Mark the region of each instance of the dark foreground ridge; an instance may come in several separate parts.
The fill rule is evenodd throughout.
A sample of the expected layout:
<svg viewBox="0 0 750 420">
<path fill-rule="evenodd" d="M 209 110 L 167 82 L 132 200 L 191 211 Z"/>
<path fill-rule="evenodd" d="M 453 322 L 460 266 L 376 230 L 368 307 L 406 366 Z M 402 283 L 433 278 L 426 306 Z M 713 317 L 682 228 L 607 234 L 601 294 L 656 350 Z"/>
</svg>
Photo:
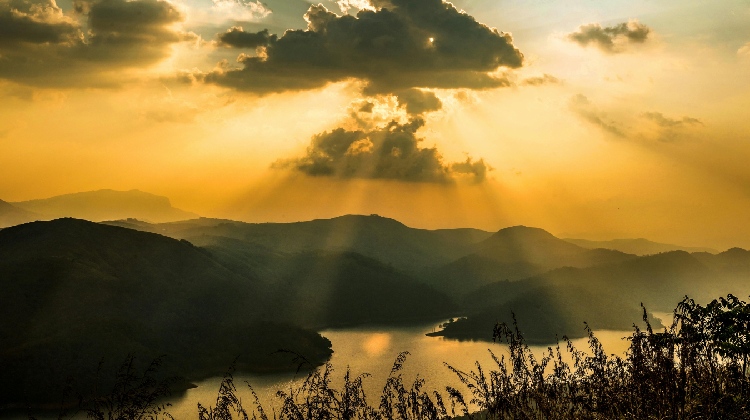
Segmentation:
<svg viewBox="0 0 750 420">
<path fill-rule="evenodd" d="M 187 243 L 158 235 L 73 219 L 62 219 L 17 226 L 0 231 L 0 281 L 3 286 L 3 303 L 0 307 L 0 357 L 4 365 L 0 372 L 0 405 L 13 405 L 28 401 L 40 403 L 58 402 L 67 377 L 73 375 L 84 396 L 96 382 L 95 377 L 107 378 L 128 353 L 136 353 L 144 361 L 166 354 L 163 374 L 192 380 L 217 375 L 225 369 L 227 362 L 239 356 L 238 367 L 251 372 L 268 372 L 291 369 L 290 357 L 272 353 L 281 348 L 304 354 L 316 364 L 323 363 L 331 355 L 330 342 L 314 332 L 264 317 L 261 293 L 257 279 L 240 276 L 223 267 L 206 252 Z M 98 360 L 104 360 L 103 371 L 96 373 Z M 106 388 L 112 384 L 100 383 L 99 387 Z"/>
</svg>

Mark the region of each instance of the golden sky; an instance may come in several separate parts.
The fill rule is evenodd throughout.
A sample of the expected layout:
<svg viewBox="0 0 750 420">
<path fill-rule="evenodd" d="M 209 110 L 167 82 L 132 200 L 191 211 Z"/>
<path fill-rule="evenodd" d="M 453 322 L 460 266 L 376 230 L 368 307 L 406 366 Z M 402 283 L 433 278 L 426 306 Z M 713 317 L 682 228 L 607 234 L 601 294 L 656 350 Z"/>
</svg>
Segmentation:
<svg viewBox="0 0 750 420">
<path fill-rule="evenodd" d="M 417 227 L 477 227 L 492 230 L 516 224 L 539 226 L 561 236 L 601 239 L 636 237 L 690 245 L 750 247 L 750 3 L 744 0 L 706 2 L 693 0 L 631 1 L 462 0 L 447 4 L 438 0 L 324 0 L 321 4 L 297 0 L 81 0 L 0 0 L 0 200 L 17 201 L 95 189 L 141 190 L 170 197 L 175 206 L 204 215 L 251 221 L 291 221 L 353 213 L 378 213 Z"/>
</svg>

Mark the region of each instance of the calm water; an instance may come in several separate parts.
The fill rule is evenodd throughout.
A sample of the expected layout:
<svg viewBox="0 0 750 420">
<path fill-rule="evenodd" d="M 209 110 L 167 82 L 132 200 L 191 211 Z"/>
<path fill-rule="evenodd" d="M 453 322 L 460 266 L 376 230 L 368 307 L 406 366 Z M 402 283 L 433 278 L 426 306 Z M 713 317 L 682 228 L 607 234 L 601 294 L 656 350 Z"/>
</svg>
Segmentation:
<svg viewBox="0 0 750 420">
<path fill-rule="evenodd" d="M 493 363 L 488 348 L 499 356 L 508 353 L 503 345 L 487 342 L 462 342 L 435 337 L 428 337 L 423 334 L 433 330 L 433 324 L 413 327 L 365 328 L 321 331 L 323 335 L 331 340 L 334 352 L 331 361 L 334 368 L 333 385 L 341 385 L 348 366 L 353 375 L 368 373 L 372 376 L 364 379 L 364 388 L 371 405 L 377 405 L 379 397 L 394 361 L 400 351 L 409 351 L 402 374 L 407 384 L 411 384 L 418 375 L 426 379 L 426 390 L 439 390 L 445 397 L 444 386 L 449 385 L 466 392 L 454 374 L 445 367 L 444 362 L 464 372 L 473 368 L 478 360 L 485 368 L 493 367 Z M 245 381 L 251 384 L 269 415 L 273 409 L 278 410 L 279 400 L 275 395 L 277 390 L 289 388 L 303 381 L 302 374 L 254 375 L 235 374 L 235 383 L 244 406 L 249 411 L 253 406 L 253 400 Z M 207 406 L 214 406 L 221 378 L 217 377 L 197 383 L 198 387 L 188 391 L 185 396 L 171 401 L 172 405 L 168 411 L 177 419 L 197 419 L 197 403 Z M 595 333 L 608 354 L 623 355 L 629 342 L 622 338 L 630 335 L 631 331 L 599 331 Z M 579 350 L 587 349 L 587 342 L 584 338 L 572 341 Z M 531 348 L 537 357 L 541 356 L 548 346 L 536 346 Z"/>
</svg>

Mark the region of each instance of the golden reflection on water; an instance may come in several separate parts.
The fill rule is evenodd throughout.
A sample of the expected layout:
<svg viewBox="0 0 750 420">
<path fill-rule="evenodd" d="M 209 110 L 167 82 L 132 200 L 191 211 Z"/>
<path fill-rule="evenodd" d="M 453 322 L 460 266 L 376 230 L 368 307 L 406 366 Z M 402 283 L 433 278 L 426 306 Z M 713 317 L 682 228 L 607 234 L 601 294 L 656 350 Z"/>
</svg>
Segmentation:
<svg viewBox="0 0 750 420">
<path fill-rule="evenodd" d="M 362 348 L 368 356 L 379 356 L 381 355 L 390 348 L 391 340 L 391 334 L 387 333 L 372 333 L 366 338 L 362 344 Z"/>
</svg>

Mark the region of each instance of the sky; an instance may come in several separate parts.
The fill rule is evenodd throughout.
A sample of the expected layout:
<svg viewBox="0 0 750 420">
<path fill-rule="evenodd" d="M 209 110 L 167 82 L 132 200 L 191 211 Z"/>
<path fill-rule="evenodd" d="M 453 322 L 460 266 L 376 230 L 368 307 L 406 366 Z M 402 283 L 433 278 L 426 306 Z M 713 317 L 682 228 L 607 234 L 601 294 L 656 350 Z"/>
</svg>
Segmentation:
<svg viewBox="0 0 750 420">
<path fill-rule="evenodd" d="M 12 202 L 96 189 L 140 190 L 170 197 L 174 206 L 203 215 L 256 222 L 309 220 L 351 213 L 384 215 L 421 228 L 474 227 L 491 230 L 519 224 L 544 228 L 559 236 L 593 239 L 640 237 L 685 245 L 750 248 L 750 0 L 641 0 L 618 1 L 480 0 L 324 0 L 320 3 L 301 0 L 0 0 L 0 199 Z"/>
</svg>

